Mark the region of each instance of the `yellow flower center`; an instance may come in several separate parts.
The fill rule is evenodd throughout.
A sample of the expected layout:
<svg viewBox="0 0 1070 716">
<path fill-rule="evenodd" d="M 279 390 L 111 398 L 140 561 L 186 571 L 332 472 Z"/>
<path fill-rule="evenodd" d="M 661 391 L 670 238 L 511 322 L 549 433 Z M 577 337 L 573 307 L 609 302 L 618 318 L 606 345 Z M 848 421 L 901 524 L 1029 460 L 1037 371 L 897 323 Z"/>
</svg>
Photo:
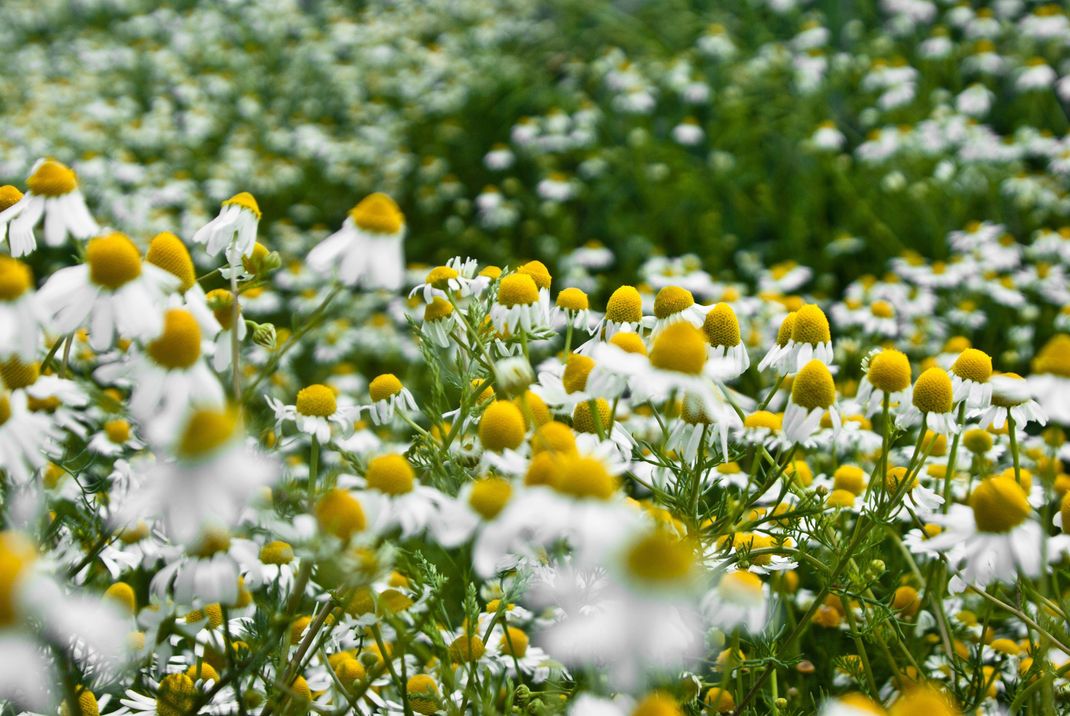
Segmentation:
<svg viewBox="0 0 1070 716">
<path fill-rule="evenodd" d="M 791 339 L 794 329 L 796 319 L 796 315 L 794 312 L 786 315 L 782 321 L 778 331 L 776 341 L 777 345 L 781 347 L 786 346 Z"/>
<path fill-rule="evenodd" d="M 706 694 L 703 702 L 708 712 L 713 713 L 729 713 L 735 710 L 736 707 L 734 698 L 730 692 L 719 687 L 711 687 Z"/>
<path fill-rule="evenodd" d="M 16 187 L 12 185 L 4 185 L 0 187 L 0 211 L 6 210 L 15 204 L 23 198 L 23 193 Z"/>
<path fill-rule="evenodd" d="M 953 393 L 951 381 L 947 372 L 937 367 L 931 367 L 920 375 L 915 383 L 913 395 L 913 405 L 925 413 L 947 413 L 951 411 Z"/>
<path fill-rule="evenodd" d="M 606 307 L 605 319 L 618 324 L 627 323 L 638 323 L 642 318 L 642 299 L 637 289 L 629 285 L 625 285 L 616 289 L 610 297 Z"/>
<path fill-rule="evenodd" d="M 1019 405 L 1028 400 L 1028 392 L 1019 393 L 1018 389 L 1009 389 L 1009 384 L 1005 381 L 1024 381 L 1024 377 L 1012 372 L 999 373 L 999 376 L 1003 382 L 998 388 L 994 389 L 991 403 L 996 406 L 1008 408 Z M 1024 384 L 1020 387 L 1025 388 Z"/>
<path fill-rule="evenodd" d="M 530 305 L 538 302 L 538 287 L 530 275 L 519 273 L 514 273 L 503 278 L 499 285 L 497 300 L 499 304 L 508 307 L 519 305 Z"/>
<path fill-rule="evenodd" d="M 366 197 L 350 210 L 349 215 L 354 224 L 362 230 L 372 233 L 391 235 L 398 234 L 404 227 L 404 217 L 400 209 L 393 199 L 386 194 L 377 192 Z"/>
<path fill-rule="evenodd" d="M 508 638 L 505 633 L 501 638 L 500 643 L 501 651 L 507 655 L 514 656 L 518 659 L 522 659 L 526 655 L 529 644 L 529 639 L 526 633 L 518 628 L 511 626 L 507 628 Z"/>
<path fill-rule="evenodd" d="M 563 290 L 558 294 L 556 301 L 556 305 L 563 309 L 571 311 L 580 311 L 589 309 L 589 302 L 587 294 L 577 288 L 571 287 Z"/>
<path fill-rule="evenodd" d="M 27 187 L 33 194 L 46 197 L 56 197 L 68 194 L 77 188 L 77 181 L 75 172 L 62 163 L 52 160 L 46 160 L 39 165 L 36 170 L 27 180 Z"/>
<path fill-rule="evenodd" d="M 232 205 L 238 206 L 250 212 L 255 216 L 258 221 L 261 217 L 261 211 L 255 198 L 250 192 L 241 192 L 222 202 L 222 206 L 226 207 Z"/>
<path fill-rule="evenodd" d="M 270 254 L 268 248 L 259 242 L 254 242 L 253 250 L 251 254 L 242 257 L 241 261 L 244 270 L 250 274 L 255 275 L 259 275 L 265 272 L 266 266 L 265 261 Z"/>
<path fill-rule="evenodd" d="M 130 439 L 131 433 L 129 422 L 122 419 L 108 420 L 104 425 L 104 430 L 106 435 L 110 442 L 118 445 L 122 445 Z"/>
<path fill-rule="evenodd" d="M 109 586 L 104 593 L 103 598 L 120 607 L 127 615 L 134 615 L 137 609 L 136 602 L 136 596 L 133 588 L 128 584 L 124 582 L 117 582 Z"/>
<path fill-rule="evenodd" d="M 908 585 L 904 585 L 897 588 L 893 594 L 892 603 L 892 608 L 897 611 L 908 617 L 912 616 L 917 612 L 920 607 L 920 599 L 916 589 Z"/>
<path fill-rule="evenodd" d="M 441 290 L 447 290 L 449 287 L 449 281 L 458 278 L 459 274 L 456 270 L 448 266 L 438 266 L 430 271 L 425 278 L 425 283 Z"/>
<path fill-rule="evenodd" d="M 194 266 L 190 254 L 182 241 L 174 234 L 170 232 L 159 233 L 151 242 L 146 255 L 146 261 L 170 273 L 180 279 L 179 293 L 184 293 L 193 287 L 196 279 Z"/>
<path fill-rule="evenodd" d="M 424 322 L 432 322 L 444 319 L 450 316 L 454 310 L 453 306 L 450 302 L 439 297 L 434 297 L 431 303 L 426 305 L 424 311 Z"/>
<path fill-rule="evenodd" d="M 643 536 L 628 549 L 625 559 L 629 574 L 641 581 L 650 584 L 665 585 L 682 581 L 692 574 L 696 564 L 695 554 L 691 544 L 673 537 L 667 530 L 655 530 Z"/>
<path fill-rule="evenodd" d="M 721 347 L 733 347 L 739 345 L 741 341 L 741 333 L 737 317 L 732 307 L 725 303 L 717 303 L 705 317 L 703 328 L 707 339 L 712 346 Z"/>
<path fill-rule="evenodd" d="M 861 494 L 865 490 L 866 479 L 864 471 L 860 467 L 853 465 L 843 465 L 835 470 L 833 477 L 835 489 L 840 489 L 845 490 L 856 496 Z"/>
<path fill-rule="evenodd" d="M 871 359 L 867 375 L 870 382 L 875 388 L 886 393 L 894 393 L 905 389 L 910 386 L 911 368 L 907 356 L 901 352 L 893 349 L 886 349 L 877 354 Z"/>
<path fill-rule="evenodd" d="M 215 668 L 205 660 L 197 664 L 190 665 L 184 673 L 192 679 L 196 680 L 206 681 L 210 680 L 215 681 L 219 681 L 219 675 Z M 238 646 L 236 641 L 234 647 Z"/>
<path fill-rule="evenodd" d="M 0 365 L 0 377 L 8 388 L 12 390 L 24 388 L 34 384 L 40 375 L 40 364 L 36 362 L 23 362 L 17 356 L 13 356 Z"/>
<path fill-rule="evenodd" d="M 556 421 L 550 421 L 537 428 L 531 439 L 532 452 L 536 454 L 541 452 L 564 453 L 573 453 L 576 449 L 576 441 L 572 429 L 566 424 Z"/>
<path fill-rule="evenodd" d="M 1070 534 L 1070 492 L 1066 492 L 1063 496 L 1060 502 L 1060 512 L 1062 524 L 1062 528 L 1061 529 L 1064 534 Z"/>
<path fill-rule="evenodd" d="M 344 541 L 349 539 L 355 533 L 364 529 L 366 525 L 366 518 L 360 502 L 347 491 L 340 488 L 334 488 L 322 496 L 317 503 L 315 510 L 315 516 L 320 530 Z"/>
<path fill-rule="evenodd" d="M 826 499 L 826 504 L 833 508 L 849 508 L 854 506 L 856 495 L 848 490 L 842 489 L 835 489 L 831 491 Z"/>
<path fill-rule="evenodd" d="M 479 660 L 485 653 L 485 647 L 483 642 L 479 636 L 475 635 L 461 635 L 452 642 L 448 648 L 448 654 L 452 663 L 475 662 Z"/>
<path fill-rule="evenodd" d="M 594 360 L 584 355 L 573 353 L 568 357 L 562 377 L 562 384 L 567 394 L 585 390 L 588 377 L 595 364 Z"/>
<path fill-rule="evenodd" d="M 975 522 L 979 531 L 992 533 L 1008 533 L 1026 520 L 1032 510 L 1024 492 L 1016 481 L 1000 476 L 984 479 L 974 490 L 969 499 L 970 506 L 973 510 Z"/>
<path fill-rule="evenodd" d="M 285 565 L 291 563 L 294 559 L 294 552 L 291 545 L 283 541 L 276 540 L 266 543 L 261 549 L 259 555 L 260 561 L 265 564 L 278 565 Z"/>
<path fill-rule="evenodd" d="M 683 712 L 680 707 L 673 698 L 665 694 L 657 693 L 652 693 L 641 700 L 632 712 L 631 716 L 683 716 Z"/>
<path fill-rule="evenodd" d="M 828 320 L 821 308 L 813 304 L 806 304 L 796 312 L 792 333 L 792 338 L 796 343 L 809 344 L 819 344 L 826 343 L 831 341 L 830 329 Z"/>
<path fill-rule="evenodd" d="M 763 410 L 754 412 L 746 416 L 744 420 L 744 426 L 748 428 L 765 428 L 777 433 L 782 428 L 782 416 L 768 411 Z"/>
<path fill-rule="evenodd" d="M 77 690 L 77 694 L 78 708 L 80 712 L 80 716 L 99 716 L 99 704 L 94 694 L 80 685 Z M 66 700 L 60 705 L 60 716 L 71 716 L 71 710 Z"/>
<path fill-rule="evenodd" d="M 793 380 L 791 392 L 792 401 L 797 405 L 808 410 L 831 407 L 835 399 L 835 385 L 831 374 L 827 366 L 819 360 L 811 360 L 798 373 Z"/>
<path fill-rule="evenodd" d="M 223 623 L 223 615 L 220 603 L 211 603 L 206 605 L 203 609 L 194 610 L 186 614 L 185 619 L 187 623 L 195 623 L 207 619 L 206 628 L 213 630 L 219 628 Z"/>
<path fill-rule="evenodd" d="M 591 457 L 572 455 L 570 456 L 561 456 L 556 465 L 557 469 L 553 479 L 553 488 L 559 492 L 578 498 L 608 499 L 617 491 L 618 479 L 609 473 L 602 461 Z"/>
<path fill-rule="evenodd" d="M 298 392 L 296 400 L 296 410 L 301 415 L 313 417 L 329 417 L 337 411 L 336 395 L 330 387 L 322 384 L 313 384 L 302 389 Z"/>
<path fill-rule="evenodd" d="M 660 369 L 696 375 L 701 373 L 707 359 L 707 348 L 703 333 L 689 323 L 679 322 L 668 327 L 658 334 L 650 353 L 650 361 L 653 366 Z"/>
<path fill-rule="evenodd" d="M 889 711 L 889 716 L 914 716 L 918 714 L 924 714 L 928 716 L 958 716 L 962 713 L 954 705 L 948 696 L 934 687 L 927 685 L 922 685 L 911 688 L 895 702 Z"/>
<path fill-rule="evenodd" d="M 369 385 L 369 390 L 370 396 L 373 402 L 377 402 L 389 399 L 402 391 L 403 386 L 400 380 L 393 374 L 382 374 L 373 379 Z"/>
<path fill-rule="evenodd" d="M 951 367 L 951 372 L 962 379 L 982 383 L 987 382 L 992 373 L 992 361 L 990 356 L 980 350 L 969 348 L 961 353 Z"/>
<path fill-rule="evenodd" d="M 725 575 L 718 586 L 718 593 L 728 601 L 736 604 L 755 605 L 762 601 L 762 582 L 758 576 L 746 570 L 739 570 Z"/>
<path fill-rule="evenodd" d="M 870 310 L 872 315 L 879 318 L 893 318 L 895 314 L 894 308 L 891 303 L 883 300 L 878 300 L 871 303 Z"/>
<path fill-rule="evenodd" d="M 194 459 L 208 455 L 229 442 L 236 434 L 238 427 L 238 417 L 236 411 L 204 409 L 193 413 L 185 427 L 176 450 L 178 456 L 188 459 Z"/>
<path fill-rule="evenodd" d="M 1070 335 L 1064 334 L 1058 334 L 1049 340 L 1037 355 L 1033 362 L 1033 369 L 1035 373 L 1048 373 L 1063 377 L 1070 378 Z"/>
<path fill-rule="evenodd" d="M 397 454 L 387 454 L 374 458 L 369 462 L 366 473 L 367 487 L 392 495 L 399 495 L 411 492 L 414 486 L 415 474 L 411 465 L 404 456 Z"/>
<path fill-rule="evenodd" d="M 521 445 L 524 439 L 526 431 L 523 413 L 517 405 L 509 401 L 495 401 L 488 406 L 481 419 L 478 430 L 480 439 L 485 449 L 497 452 L 507 449 L 515 449 Z"/>
<path fill-rule="evenodd" d="M 0 301 L 14 301 L 33 287 L 33 277 L 30 268 L 22 262 L 7 256 L 0 256 Z"/>
<path fill-rule="evenodd" d="M 160 336 L 147 344 L 146 351 L 155 363 L 169 370 L 187 369 L 195 364 L 201 355 L 201 330 L 196 320 L 190 312 L 184 309 L 174 308 L 168 310 L 164 315 L 164 329 Z"/>
<path fill-rule="evenodd" d="M 974 428 L 964 432 L 962 439 L 963 446 L 972 453 L 979 454 L 985 453 L 993 447 L 993 439 L 990 433 L 985 430 Z"/>
<path fill-rule="evenodd" d="M 533 260 L 521 266 L 517 269 L 518 273 L 527 275 L 531 277 L 539 289 L 550 289 L 552 278 L 546 266 L 541 261 Z"/>
<path fill-rule="evenodd" d="M 409 678 L 406 684 L 406 689 L 409 703 L 414 712 L 422 714 L 436 714 L 439 710 L 439 692 L 437 684 L 431 676 L 424 674 L 418 674 Z"/>
<path fill-rule="evenodd" d="M 475 481 L 469 497 L 469 505 L 479 514 L 486 519 L 490 520 L 497 516 L 509 501 L 512 491 L 511 484 L 503 478 L 492 476 Z"/>
<path fill-rule="evenodd" d="M 694 305 L 695 301 L 691 292 L 678 286 L 666 286 L 659 291 L 655 298 L 654 312 L 657 319 L 663 319 L 678 313 Z"/>
<path fill-rule="evenodd" d="M 609 341 L 609 343 L 616 346 L 625 352 L 643 355 L 647 355 L 647 349 L 642 339 L 638 334 L 630 332 L 617 332 Z"/>
<path fill-rule="evenodd" d="M 0 626 L 9 626 L 14 623 L 17 615 L 18 587 L 21 578 L 36 559 L 37 555 L 36 549 L 32 542 L 22 534 L 11 531 L 0 532 Z"/>
<path fill-rule="evenodd" d="M 884 483 L 886 491 L 892 496 L 905 488 L 901 487 L 907 478 L 907 467 L 890 467 L 886 472 Z M 909 493 L 918 483 L 917 478 L 912 476 L 909 483 L 904 490 Z"/>
<path fill-rule="evenodd" d="M 141 259 L 137 248 L 125 234 L 115 232 L 90 239 L 86 247 L 86 259 L 89 269 L 90 281 L 107 289 L 114 290 L 139 277 L 141 273 Z"/>
<path fill-rule="evenodd" d="M 228 289 L 219 288 L 208 292 L 205 297 L 207 305 L 212 311 L 214 316 L 223 330 L 231 330 L 234 322 L 234 294 Z M 240 312 L 240 302 L 239 304 L 239 314 Z"/>
<path fill-rule="evenodd" d="M 590 401 L 578 403 L 574 408 L 572 417 L 574 430 L 583 433 L 598 433 L 600 424 L 602 431 L 609 432 L 612 422 L 612 408 L 606 399 L 599 398 L 595 400 L 597 413 L 598 425 L 595 421 L 595 416 L 591 409 Z"/>
</svg>

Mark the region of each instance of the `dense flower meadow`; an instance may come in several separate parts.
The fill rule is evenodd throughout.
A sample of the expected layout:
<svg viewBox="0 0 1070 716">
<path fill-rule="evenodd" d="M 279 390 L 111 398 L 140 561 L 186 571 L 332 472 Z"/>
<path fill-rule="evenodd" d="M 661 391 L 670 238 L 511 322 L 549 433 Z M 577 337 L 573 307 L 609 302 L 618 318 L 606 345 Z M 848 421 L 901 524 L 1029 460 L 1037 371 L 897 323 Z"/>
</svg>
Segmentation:
<svg viewBox="0 0 1070 716">
<path fill-rule="evenodd" d="M 8 69 L 0 86 L 0 677 L 1 713 L 73 716 L 367 714 L 561 714 L 569 716 L 675 716 L 717 713 L 839 716 L 1070 713 L 1070 191 L 1070 17 L 1062 6 L 1005 0 L 987 6 L 924 0 L 884 0 L 876 8 L 794 0 L 648 4 L 461 0 L 455 3 L 302 1 L 6 0 L 0 8 L 0 44 Z"/>
</svg>

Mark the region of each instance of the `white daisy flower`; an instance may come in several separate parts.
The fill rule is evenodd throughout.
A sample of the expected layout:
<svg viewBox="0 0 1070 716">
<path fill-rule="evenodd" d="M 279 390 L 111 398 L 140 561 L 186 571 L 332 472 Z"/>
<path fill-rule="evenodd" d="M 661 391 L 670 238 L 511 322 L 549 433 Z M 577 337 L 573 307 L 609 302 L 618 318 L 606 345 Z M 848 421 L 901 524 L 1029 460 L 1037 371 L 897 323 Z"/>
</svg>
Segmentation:
<svg viewBox="0 0 1070 716">
<path fill-rule="evenodd" d="M 261 216 L 261 211 L 253 195 L 247 192 L 241 192 L 222 202 L 219 214 L 195 233 L 192 239 L 194 243 L 204 244 L 207 252 L 211 256 L 215 256 L 221 252 L 225 252 L 229 268 L 241 267 L 243 257 L 251 256 L 254 250 L 258 226 Z"/>
<path fill-rule="evenodd" d="M 49 316 L 39 296 L 34 290 L 33 276 L 29 267 L 20 261 L 6 256 L 0 256 L 0 361 L 15 355 L 25 361 L 32 360 L 37 354 L 45 333 L 49 327 Z"/>
<path fill-rule="evenodd" d="M 983 410 L 974 412 L 980 415 L 979 426 L 984 429 L 992 427 L 999 431 L 1006 424 L 1008 417 L 1013 419 L 1017 429 L 1023 429 L 1028 423 L 1047 424 L 1047 415 L 1036 400 L 1031 399 L 1029 382 L 1017 374 L 1011 373 L 1000 373 L 992 376 L 990 381 L 992 392 L 990 406 Z"/>
<path fill-rule="evenodd" d="M 619 331 L 625 331 L 636 332 L 640 326 L 643 318 L 642 297 L 636 288 L 628 284 L 617 288 L 610 297 L 606 307 L 606 311 L 601 320 L 591 329 L 592 335 L 601 336 L 603 340 L 608 340 Z"/>
<path fill-rule="evenodd" d="M 320 274 L 336 274 L 343 283 L 349 286 L 360 284 L 366 288 L 396 291 L 403 286 L 405 268 L 403 248 L 403 241 L 406 229 L 404 215 L 392 198 L 382 193 L 372 193 L 351 209 L 341 229 L 328 237 L 310 251 L 307 257 L 307 264 Z"/>
<path fill-rule="evenodd" d="M 830 414 L 834 431 L 839 431 L 842 421 L 839 411 L 835 404 L 836 392 L 834 381 L 827 365 L 816 358 L 804 365 L 794 377 L 791 392 L 783 418 L 783 435 L 793 443 L 805 443 L 820 426 L 821 420 L 827 410 Z"/>
<path fill-rule="evenodd" d="M 961 429 L 953 412 L 953 387 L 948 372 L 938 367 L 931 367 L 922 373 L 915 382 L 912 392 L 912 404 L 896 416 L 896 424 L 901 428 L 913 426 L 924 420 L 925 425 L 934 432 L 944 434 L 955 434 Z"/>
<path fill-rule="evenodd" d="M 644 316 L 640 324 L 650 331 L 651 338 L 655 338 L 662 330 L 680 321 L 686 321 L 696 328 L 703 326 L 707 308 L 695 303 L 693 294 L 688 290 L 679 286 L 669 285 L 660 289 L 655 297 L 654 306 L 654 316 Z"/>
<path fill-rule="evenodd" d="M 265 400 L 274 411 L 277 427 L 288 420 L 294 422 L 300 432 L 313 436 L 322 444 L 329 443 L 333 435 L 345 436 L 349 434 L 353 427 L 353 421 L 358 411 L 352 407 L 338 405 L 336 393 L 331 387 L 321 384 L 314 384 L 303 388 L 298 392 L 295 405 L 284 405 L 281 401 L 265 395 Z"/>
<path fill-rule="evenodd" d="M 47 462 L 47 448 L 50 443 L 61 440 L 60 434 L 46 414 L 29 410 L 27 406 L 28 395 L 24 390 L 0 394 L 0 464 L 16 485 L 29 484 L 35 472 Z"/>
<path fill-rule="evenodd" d="M 498 333 L 511 337 L 521 333 L 529 335 L 541 333 L 552 326 L 548 306 L 543 300 L 535 280 L 529 274 L 517 272 L 506 276 L 500 280 L 496 299 L 491 307 L 490 314 L 491 320 Z"/>
<path fill-rule="evenodd" d="M 706 594 L 702 601 L 702 608 L 707 620 L 725 633 L 731 633 L 740 627 L 749 634 L 759 633 L 767 626 L 769 607 L 769 589 L 756 574 L 744 570 L 726 573 L 715 588 Z"/>
<path fill-rule="evenodd" d="M 750 356 L 746 346 L 742 341 L 739 323 L 734 310 L 726 303 L 715 304 L 706 314 L 702 326 L 709 345 L 709 356 L 711 360 L 724 368 L 721 372 L 721 380 L 730 380 L 743 374 L 750 367 Z"/>
<path fill-rule="evenodd" d="M 33 252 L 37 247 L 33 229 L 44 216 L 45 243 L 52 247 L 60 246 L 69 234 L 77 239 L 85 239 L 99 232 L 99 227 L 90 214 L 80 191 L 75 173 L 69 167 L 50 159 L 40 159 L 35 163 L 27 180 L 28 191 L 15 202 L 0 212 L 0 242 L 7 236 L 12 255 L 17 257 Z"/>
<path fill-rule="evenodd" d="M 950 370 L 953 389 L 953 399 L 956 405 L 965 401 L 970 410 L 984 410 L 991 404 L 992 394 L 992 387 L 989 381 L 992 373 L 992 361 L 990 356 L 977 349 L 968 348 L 959 355 L 951 366 Z"/>
<path fill-rule="evenodd" d="M 414 398 L 411 393 L 394 374 L 381 374 L 371 381 L 368 387 L 371 404 L 360 407 L 360 411 L 367 411 L 370 415 L 374 424 L 379 425 L 387 424 L 392 421 L 396 410 L 403 410 L 410 413 L 417 411 L 417 406 Z"/>
<path fill-rule="evenodd" d="M 911 368 L 909 360 L 902 352 L 891 349 L 870 352 L 863 360 L 862 369 L 865 374 L 860 382 L 856 398 L 863 411 L 870 414 L 881 410 L 886 396 L 890 408 L 907 404 L 911 399 Z"/>
</svg>

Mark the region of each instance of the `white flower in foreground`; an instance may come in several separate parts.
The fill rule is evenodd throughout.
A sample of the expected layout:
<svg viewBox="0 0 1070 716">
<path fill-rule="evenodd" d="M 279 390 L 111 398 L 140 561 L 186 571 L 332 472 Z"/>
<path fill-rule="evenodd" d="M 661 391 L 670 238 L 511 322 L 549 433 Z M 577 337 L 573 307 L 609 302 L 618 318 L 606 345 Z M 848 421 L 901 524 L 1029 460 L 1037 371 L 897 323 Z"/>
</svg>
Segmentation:
<svg viewBox="0 0 1070 716">
<path fill-rule="evenodd" d="M 722 380 L 729 380 L 743 374 L 750 367 L 750 357 L 746 345 L 742 342 L 739 323 L 734 310 L 726 303 L 718 303 L 706 314 L 702 324 L 703 331 L 709 344 L 709 358 L 724 367 L 720 372 Z"/>
<path fill-rule="evenodd" d="M 953 391 L 953 400 L 956 405 L 964 401 L 969 409 L 982 410 L 990 405 L 992 397 L 992 387 L 989 381 L 992 374 L 992 358 L 982 351 L 968 347 L 955 360 L 950 369 Z"/>
<path fill-rule="evenodd" d="M 46 449 L 52 442 L 61 439 L 60 433 L 46 414 L 29 410 L 27 406 L 28 396 L 24 389 L 8 393 L 0 393 L 0 465 L 16 485 L 24 485 L 29 483 L 35 471 L 47 462 Z"/>
<path fill-rule="evenodd" d="M 953 388 L 951 379 L 946 371 L 938 367 L 931 367 L 923 372 L 916 381 L 913 388 L 911 406 L 897 416 L 896 423 L 901 428 L 912 426 L 924 420 L 926 426 L 934 432 L 945 434 L 956 434 L 960 428 L 953 413 Z"/>
<path fill-rule="evenodd" d="M 874 412 L 883 409 L 884 400 L 887 396 L 890 409 L 907 402 L 911 397 L 911 367 L 908 357 L 902 352 L 892 349 L 886 349 L 868 355 L 862 366 L 865 375 L 860 382 L 856 399 L 861 406 L 864 412 Z"/>
<path fill-rule="evenodd" d="M 29 267 L 20 261 L 6 256 L 0 256 L 0 361 L 14 355 L 26 361 L 35 359 L 50 319 L 39 296 L 34 290 L 33 276 Z"/>
<path fill-rule="evenodd" d="M 632 286 L 626 285 L 618 287 L 609 298 L 604 316 L 591 330 L 593 335 L 601 335 L 604 340 L 608 340 L 619 331 L 626 331 L 635 332 L 641 324 L 643 318 L 642 307 L 642 298 L 637 289 Z"/>
<path fill-rule="evenodd" d="M 70 168 L 54 160 L 41 159 L 33 166 L 31 175 L 27 180 L 28 191 L 14 203 L 0 211 L 0 242 L 7 236 L 12 255 L 17 257 L 33 252 L 37 245 L 33 229 L 44 216 L 45 243 L 52 247 L 60 246 L 68 235 L 82 240 L 99 232 L 99 227 L 90 214 L 78 186 L 76 175 Z"/>
<path fill-rule="evenodd" d="M 510 336 L 520 333 L 532 334 L 550 327 L 551 323 L 548 307 L 541 298 L 539 289 L 534 279 L 526 273 L 513 273 L 501 279 L 496 300 L 491 306 L 490 316 L 494 326 L 500 334 Z"/>
<path fill-rule="evenodd" d="M 783 417 L 782 429 L 785 437 L 793 443 L 805 443 L 820 426 L 821 420 L 827 410 L 830 414 L 834 431 L 838 431 L 842 422 L 839 410 L 835 407 L 836 390 L 832 376 L 826 364 L 816 359 L 806 364 L 794 377 L 790 396 Z"/>
<path fill-rule="evenodd" d="M 308 253 L 307 262 L 310 267 L 322 274 L 336 274 L 343 283 L 350 286 L 358 284 L 371 289 L 380 288 L 393 291 L 402 288 L 405 270 L 403 244 L 406 228 L 404 215 L 392 198 L 383 193 L 372 193 L 351 209 L 341 229 L 325 239 Z"/>
<path fill-rule="evenodd" d="M 117 335 L 130 338 L 144 338 L 159 334 L 163 324 L 162 307 L 165 295 L 180 284 L 175 276 L 152 264 L 142 263 L 139 251 L 127 236 L 117 231 L 91 239 L 87 244 L 85 264 L 58 269 L 39 292 L 43 304 L 54 317 L 56 331 L 65 334 L 84 326 L 88 327 L 91 347 L 100 352 L 112 346 Z"/>
<path fill-rule="evenodd" d="M 251 256 L 255 247 L 257 230 L 262 213 L 253 195 L 247 192 L 242 192 L 222 202 L 221 209 L 218 215 L 195 233 L 192 239 L 194 243 L 205 244 L 207 253 L 214 256 L 225 250 L 228 265 L 233 268 L 241 266 L 242 257 Z"/>
<path fill-rule="evenodd" d="M 1070 425 L 1070 334 L 1056 334 L 1039 352 L 1033 362 L 1033 373 L 1028 380 L 1033 394 L 1053 422 Z"/>
</svg>

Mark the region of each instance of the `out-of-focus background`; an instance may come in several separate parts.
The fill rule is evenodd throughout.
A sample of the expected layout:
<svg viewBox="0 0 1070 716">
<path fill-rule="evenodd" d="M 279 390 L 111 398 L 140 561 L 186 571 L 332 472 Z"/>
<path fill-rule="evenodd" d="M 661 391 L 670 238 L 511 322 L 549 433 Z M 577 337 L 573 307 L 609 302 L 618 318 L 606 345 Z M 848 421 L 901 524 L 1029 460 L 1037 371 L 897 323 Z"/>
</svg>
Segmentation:
<svg viewBox="0 0 1070 716">
<path fill-rule="evenodd" d="M 1013 0 L 990 3 L 890 0 L 872 4 L 830 0 L 633 1 L 569 0 L 344 1 L 338 0 L 4 0 L 0 8 L 0 183 L 21 184 L 39 156 L 53 156 L 76 167 L 94 215 L 144 241 L 160 230 L 175 230 L 187 240 L 232 193 L 251 190 L 265 212 L 260 235 L 292 257 L 339 226 L 348 208 L 369 191 L 384 190 L 396 198 L 409 220 L 409 259 L 434 264 L 459 253 L 502 264 L 535 257 L 563 271 L 559 258 L 592 241 L 612 248 L 615 275 L 629 278 L 650 255 L 694 253 L 714 276 L 745 272 L 751 251 L 766 265 L 794 259 L 816 268 L 818 290 L 868 272 L 882 273 L 887 259 L 912 249 L 936 260 L 947 256 L 946 235 L 974 220 L 996 220 L 1020 237 L 1070 215 L 1067 103 L 1070 95 L 1070 26 L 1062 7 Z"/>
</svg>

